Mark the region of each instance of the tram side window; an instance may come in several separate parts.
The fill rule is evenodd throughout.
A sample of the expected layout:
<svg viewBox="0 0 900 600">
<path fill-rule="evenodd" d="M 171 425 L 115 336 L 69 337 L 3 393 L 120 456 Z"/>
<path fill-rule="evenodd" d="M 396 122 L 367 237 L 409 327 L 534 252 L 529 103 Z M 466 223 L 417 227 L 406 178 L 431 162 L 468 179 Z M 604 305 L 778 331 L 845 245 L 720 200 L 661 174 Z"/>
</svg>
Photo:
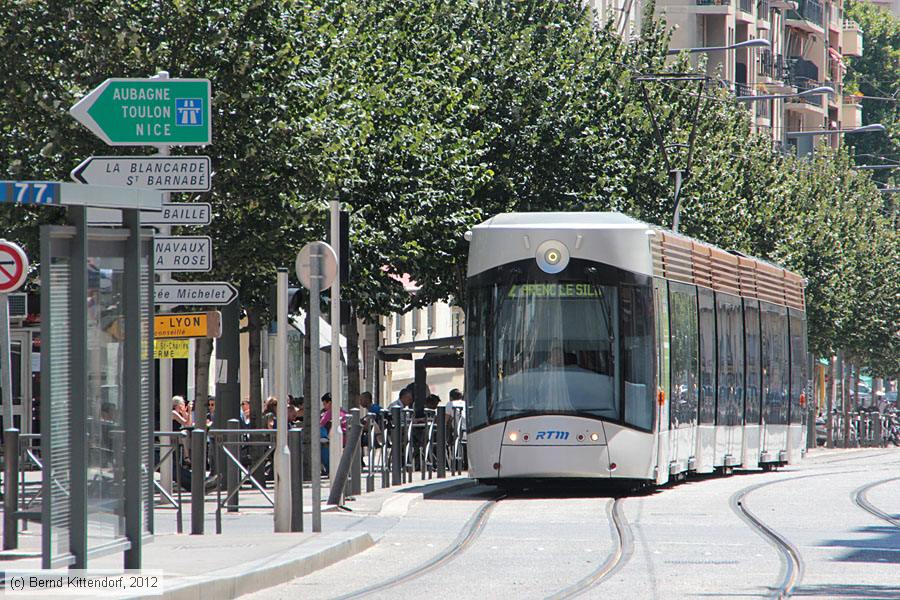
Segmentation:
<svg viewBox="0 0 900 600">
<path fill-rule="evenodd" d="M 670 281 L 669 287 L 671 374 L 670 425 L 673 429 L 683 426 L 691 426 L 696 422 L 698 409 L 698 336 L 696 287 Z"/>
<path fill-rule="evenodd" d="M 716 293 L 716 300 L 718 375 L 717 380 L 718 394 L 716 423 L 720 425 L 740 425 L 742 421 L 743 403 L 743 327 L 741 303 L 739 297 Z"/>
<path fill-rule="evenodd" d="M 760 327 L 759 304 L 757 300 L 744 299 L 744 317 L 746 364 L 746 375 L 745 392 L 746 396 L 745 409 L 745 424 L 760 424 L 760 380 L 761 376 L 760 367 Z"/>
<path fill-rule="evenodd" d="M 466 324 L 465 366 L 467 409 L 467 426 L 471 429 L 479 427 L 487 424 L 487 405 L 489 396 L 490 366 L 489 350 L 486 333 L 492 308 L 491 297 L 493 288 L 470 288 Z"/>
<path fill-rule="evenodd" d="M 624 386 L 624 414 L 626 423 L 648 430 L 652 428 L 654 411 L 654 391 L 653 380 L 654 358 L 652 302 L 650 287 L 623 285 L 620 291 L 620 309 L 622 344 L 622 358 Z"/>
<path fill-rule="evenodd" d="M 765 424 L 788 424 L 788 375 L 789 367 L 787 317 L 786 308 L 765 302 L 760 302 L 760 312 L 762 336 L 762 356 L 763 418 Z"/>
<path fill-rule="evenodd" d="M 716 340 L 713 291 L 705 288 L 698 288 L 699 308 L 700 356 L 700 394 L 699 423 L 704 424 L 713 424 L 715 419 L 716 346 Z"/>
<path fill-rule="evenodd" d="M 789 312 L 790 329 L 791 359 L 790 423 L 795 424 L 801 423 L 801 416 L 804 409 L 800 402 L 800 396 L 805 393 L 805 387 L 808 379 L 807 370 L 807 355 L 806 324 L 805 313 L 791 308 Z"/>
</svg>

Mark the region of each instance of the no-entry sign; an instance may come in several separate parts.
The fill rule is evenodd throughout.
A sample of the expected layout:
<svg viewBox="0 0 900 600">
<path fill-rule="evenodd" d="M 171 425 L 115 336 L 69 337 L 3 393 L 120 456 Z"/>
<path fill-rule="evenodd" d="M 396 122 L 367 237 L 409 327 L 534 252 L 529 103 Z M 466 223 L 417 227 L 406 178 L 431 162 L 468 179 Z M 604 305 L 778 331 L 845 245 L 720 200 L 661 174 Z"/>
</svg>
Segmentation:
<svg viewBox="0 0 900 600">
<path fill-rule="evenodd" d="M 9 293 L 18 289 L 24 282 L 27 275 L 28 267 L 28 259 L 23 249 L 15 243 L 4 240 L 0 240 L 0 293 Z"/>
</svg>

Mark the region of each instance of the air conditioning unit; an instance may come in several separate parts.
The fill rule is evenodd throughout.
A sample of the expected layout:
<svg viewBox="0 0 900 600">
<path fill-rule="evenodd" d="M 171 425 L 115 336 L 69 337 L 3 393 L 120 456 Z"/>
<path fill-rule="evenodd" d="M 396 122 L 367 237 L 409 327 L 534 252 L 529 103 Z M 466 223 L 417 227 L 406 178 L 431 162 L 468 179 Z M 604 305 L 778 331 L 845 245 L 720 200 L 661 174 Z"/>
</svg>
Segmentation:
<svg viewBox="0 0 900 600">
<path fill-rule="evenodd" d="M 27 303 L 27 293 L 12 293 L 8 295 L 9 319 L 11 321 L 19 321 L 24 319 L 28 316 Z"/>
</svg>

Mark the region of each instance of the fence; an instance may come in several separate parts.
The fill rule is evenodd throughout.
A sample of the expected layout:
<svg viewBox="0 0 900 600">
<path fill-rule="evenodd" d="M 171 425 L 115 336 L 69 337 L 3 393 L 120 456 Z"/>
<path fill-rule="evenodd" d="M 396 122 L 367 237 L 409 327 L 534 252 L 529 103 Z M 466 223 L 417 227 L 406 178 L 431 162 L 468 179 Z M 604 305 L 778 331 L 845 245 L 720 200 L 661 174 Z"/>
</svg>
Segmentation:
<svg viewBox="0 0 900 600">
<path fill-rule="evenodd" d="M 207 501 L 215 499 L 215 533 L 222 533 L 222 513 L 254 508 L 272 508 L 275 504 L 270 483 L 275 449 L 275 429 L 242 429 L 234 418 L 225 429 L 217 429 L 154 433 L 153 507 L 175 512 L 176 531 L 183 534 L 186 503 L 190 501 L 190 532 L 203 535 Z M 374 491 L 379 477 L 382 489 L 414 481 L 417 470 L 423 480 L 459 474 L 465 469 L 466 455 L 465 421 L 461 407 L 439 407 L 417 417 L 412 409 L 395 407 L 377 414 L 361 415 L 358 409 L 352 410 L 341 464 L 336 466 L 336 481 L 343 482 L 331 489 L 330 504 L 340 504 L 345 496 L 361 495 L 363 478 L 366 492 Z M 40 520 L 41 482 L 25 480 L 27 471 L 43 469 L 39 448 L 40 434 L 20 434 L 14 429 L 4 433 L 4 549 L 17 549 L 19 522 L 27 530 L 27 519 Z M 303 469 L 304 429 L 289 429 L 288 440 L 291 453 L 290 482 L 292 490 L 291 531 L 303 530 Z M 167 464 L 172 466 L 172 490 L 166 489 L 155 475 Z"/>
</svg>

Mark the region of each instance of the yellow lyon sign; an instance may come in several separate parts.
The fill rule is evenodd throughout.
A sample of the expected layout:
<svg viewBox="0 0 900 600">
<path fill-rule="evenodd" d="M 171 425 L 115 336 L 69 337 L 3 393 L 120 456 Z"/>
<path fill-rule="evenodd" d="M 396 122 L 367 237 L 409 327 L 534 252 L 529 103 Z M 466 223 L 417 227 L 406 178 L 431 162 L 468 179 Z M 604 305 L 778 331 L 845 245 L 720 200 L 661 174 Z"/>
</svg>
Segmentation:
<svg viewBox="0 0 900 600">
<path fill-rule="evenodd" d="M 204 313 L 185 313 L 156 315 L 154 322 L 154 337 L 158 339 L 173 338 L 218 338 L 221 334 L 221 313 L 216 310 Z"/>
<path fill-rule="evenodd" d="M 158 340 L 154 340 L 154 359 L 185 359 L 189 357 L 190 343 L 188 339 L 162 339 Z"/>
</svg>

